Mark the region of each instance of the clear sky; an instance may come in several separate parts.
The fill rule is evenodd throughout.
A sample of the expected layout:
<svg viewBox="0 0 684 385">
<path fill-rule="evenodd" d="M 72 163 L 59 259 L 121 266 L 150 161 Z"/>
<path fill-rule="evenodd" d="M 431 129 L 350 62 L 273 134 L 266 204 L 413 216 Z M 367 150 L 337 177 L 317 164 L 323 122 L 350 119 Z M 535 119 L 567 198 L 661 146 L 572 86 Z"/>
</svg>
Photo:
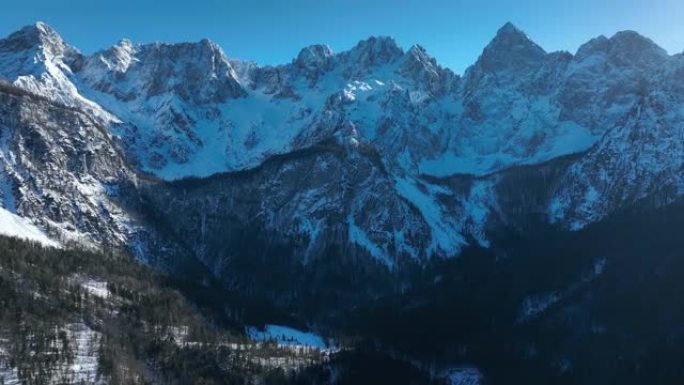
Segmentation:
<svg viewBox="0 0 684 385">
<path fill-rule="evenodd" d="M 609 36 L 620 30 L 633 29 L 652 39 L 671 53 L 684 52 L 684 0 L 319 0 L 47 0 L 0 0 L 0 35 L 4 36 L 24 25 L 42 20 L 56 28 L 67 41 L 87 53 L 109 46 L 125 37 L 139 43 L 193 41 L 206 37 L 220 44 L 229 56 L 253 60 L 263 64 L 279 64 L 291 61 L 302 47 L 316 43 L 327 43 L 336 51 L 348 49 L 360 40 L 373 35 L 390 35 L 405 49 L 418 42 L 442 64 L 459 73 L 475 61 L 496 30 L 507 21 L 512 22 L 548 51 L 567 50 L 574 53 L 579 46 L 591 38 L 602 34 Z"/>
</svg>

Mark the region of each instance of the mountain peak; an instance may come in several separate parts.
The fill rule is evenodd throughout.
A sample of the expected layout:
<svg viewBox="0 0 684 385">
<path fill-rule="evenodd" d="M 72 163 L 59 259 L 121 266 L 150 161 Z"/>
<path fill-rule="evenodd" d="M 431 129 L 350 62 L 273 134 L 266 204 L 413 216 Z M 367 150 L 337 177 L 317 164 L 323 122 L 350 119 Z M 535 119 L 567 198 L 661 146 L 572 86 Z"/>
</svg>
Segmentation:
<svg viewBox="0 0 684 385">
<path fill-rule="evenodd" d="M 129 39 L 125 38 L 122 38 L 116 45 L 116 46 L 127 49 L 130 49 L 134 47 L 134 43 Z"/>
<path fill-rule="evenodd" d="M 327 45 L 321 44 L 317 44 L 306 47 L 300 51 L 294 62 L 298 67 L 311 71 L 316 71 L 324 69 L 328 67 L 333 56 L 333 50 Z"/>
<path fill-rule="evenodd" d="M 14 33 L 10 34 L 10 38 L 12 36 L 18 37 L 21 36 L 32 37 L 36 39 L 40 39 L 46 37 L 55 36 L 60 37 L 56 30 L 49 25 L 39 20 L 38 22 L 24 26 Z"/>
<path fill-rule="evenodd" d="M 431 56 L 429 54 L 425 48 L 418 44 L 414 44 L 406 53 L 406 60 L 411 66 L 418 67 L 428 67 L 433 70 L 438 67 L 436 60 Z"/>
<path fill-rule="evenodd" d="M 507 22 L 497 30 L 496 35 L 489 44 L 490 45 L 494 44 L 501 47 L 506 46 L 510 47 L 523 46 L 531 46 L 543 52 L 543 49 L 533 42 L 526 33 L 517 27 L 512 22 Z"/>
<path fill-rule="evenodd" d="M 331 47 L 326 44 L 316 44 L 305 47 L 299 53 L 298 58 L 303 56 L 307 56 L 311 55 L 323 57 L 329 57 L 333 55 L 333 51 L 332 51 Z"/>
<path fill-rule="evenodd" d="M 637 32 L 633 30 L 623 30 L 615 33 L 610 39 L 614 41 L 624 41 L 639 42 L 643 42 L 651 44 L 655 44 L 649 39 L 645 37 Z"/>
<path fill-rule="evenodd" d="M 223 49 L 215 42 L 207 38 L 204 38 L 199 41 L 200 46 L 206 47 L 214 51 L 219 51 L 223 52 Z"/>
<path fill-rule="evenodd" d="M 53 56 L 62 55 L 68 46 L 54 28 L 43 22 L 38 21 L 34 24 L 28 25 L 11 34 L 6 38 L 0 41 L 0 50 L 5 51 L 11 51 L 15 52 L 33 49 L 41 49 L 46 55 Z"/>
<path fill-rule="evenodd" d="M 347 52 L 347 55 L 355 62 L 364 66 L 383 64 L 389 63 L 401 57 L 404 53 L 393 38 L 386 36 L 373 36 L 365 40 L 360 41 L 354 48 Z"/>
<path fill-rule="evenodd" d="M 55 29 L 50 26 L 46 23 L 41 21 L 39 21 L 34 24 L 24 28 L 29 28 L 33 27 L 37 30 L 44 34 L 52 35 L 56 35 L 57 33 Z"/>
<path fill-rule="evenodd" d="M 506 22 L 497 32 L 495 36 L 487 47 L 489 47 L 506 50 L 521 50 L 519 49 L 531 50 L 540 55 L 545 54 L 545 51 L 529 38 L 529 36 L 523 31 L 510 22 Z"/>
<path fill-rule="evenodd" d="M 668 56 L 667 52 L 650 39 L 643 36 L 635 31 L 627 30 L 618 32 L 614 35 L 610 39 L 617 48 L 624 51 L 628 51 L 633 54 L 644 54 L 644 53 L 656 56 L 664 57 Z"/>
<path fill-rule="evenodd" d="M 440 67 L 437 62 L 427 51 L 423 46 L 415 43 L 406 53 L 400 68 L 400 73 L 404 76 L 411 78 L 417 81 L 420 85 L 423 91 L 427 91 L 432 95 L 441 95 L 452 87 L 457 77 L 450 70 Z"/>
<path fill-rule="evenodd" d="M 428 55 L 426 50 L 422 45 L 418 44 L 415 44 L 411 46 L 407 52 L 407 54 L 414 56 L 423 56 Z"/>
<path fill-rule="evenodd" d="M 107 50 L 99 54 L 100 60 L 106 65 L 108 69 L 120 72 L 126 72 L 132 62 L 137 51 L 133 42 L 128 39 L 121 39 L 119 42 Z"/>
<path fill-rule="evenodd" d="M 577 52 L 576 56 L 576 60 L 581 61 L 590 56 L 595 55 L 604 55 L 614 63 L 624 66 L 640 66 L 656 64 L 666 60 L 669 56 L 666 51 L 651 40 L 634 31 L 627 30 L 618 32 L 611 37 L 600 36 L 591 40 L 580 47 Z"/>
<path fill-rule="evenodd" d="M 24 27 L 10 36 L 10 37 L 15 36 L 23 36 L 34 39 L 34 43 L 60 43 L 64 44 L 63 40 L 57 31 L 46 23 L 39 21 L 34 24 L 28 25 Z"/>
<path fill-rule="evenodd" d="M 497 35 L 505 34 L 520 34 L 525 35 L 525 33 L 515 26 L 512 22 L 508 21 L 497 31 Z"/>
<path fill-rule="evenodd" d="M 490 43 L 486 46 L 476 64 L 480 68 L 486 72 L 494 72 L 511 68 L 524 68 L 532 66 L 538 63 L 546 56 L 546 52 L 534 42 L 521 30 L 511 23 L 507 21 L 497 32 L 495 36 Z"/>
</svg>

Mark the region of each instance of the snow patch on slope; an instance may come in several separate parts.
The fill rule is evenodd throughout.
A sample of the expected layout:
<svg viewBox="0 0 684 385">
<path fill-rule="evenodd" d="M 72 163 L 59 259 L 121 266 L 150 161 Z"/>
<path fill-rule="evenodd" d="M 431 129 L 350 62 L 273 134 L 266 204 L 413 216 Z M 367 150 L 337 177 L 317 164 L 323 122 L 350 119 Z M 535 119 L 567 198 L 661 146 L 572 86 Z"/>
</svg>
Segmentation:
<svg viewBox="0 0 684 385">
<path fill-rule="evenodd" d="M 463 228 L 477 241 L 479 245 L 486 248 L 490 246 L 490 242 L 486 237 L 485 229 L 489 217 L 493 209 L 498 207 L 495 189 L 495 183 L 490 180 L 479 180 L 474 182 L 466 199 L 462 202 L 464 207 L 464 215 L 463 213 L 464 223 Z"/>
<path fill-rule="evenodd" d="M 107 282 L 105 281 L 93 278 L 76 276 L 74 278 L 79 284 L 83 290 L 87 292 L 91 295 L 102 299 L 106 299 L 111 296 L 111 292 L 109 291 Z"/>
<path fill-rule="evenodd" d="M 585 151 L 597 142 L 600 137 L 593 134 L 587 129 L 573 122 L 568 121 L 557 124 L 552 135 L 538 134 L 544 130 L 540 127 L 529 128 L 527 133 L 519 131 L 515 132 L 516 138 L 510 142 L 516 141 L 520 143 L 511 149 L 501 141 L 507 139 L 499 131 L 499 126 L 489 136 L 471 133 L 467 143 L 458 146 L 458 151 L 450 150 L 433 159 L 425 159 L 420 162 L 419 167 L 420 171 L 425 174 L 439 177 L 457 174 L 465 174 L 481 176 L 515 166 L 538 164 L 562 156 Z M 531 142 L 543 141 L 533 152 L 528 153 Z M 524 149 L 526 153 L 516 153 Z M 554 124 L 549 122 L 549 127 Z"/>
<path fill-rule="evenodd" d="M 399 194 L 416 206 L 431 229 L 431 243 L 428 249 L 428 253 L 433 253 L 440 250 L 447 255 L 455 255 L 467 243 L 459 231 L 460 227 L 452 218 L 445 213 L 437 202 L 435 195 L 440 192 L 447 193 L 447 190 L 441 190 L 436 186 L 424 184 L 419 185 L 417 181 L 403 178 L 396 178 L 396 187 Z"/>
<path fill-rule="evenodd" d="M 60 245 L 46 236 L 43 232 L 30 222 L 28 219 L 20 217 L 0 207 L 0 234 L 7 236 L 38 242 L 45 246 L 54 247 L 59 247 Z"/>
<path fill-rule="evenodd" d="M 389 256 L 386 250 L 377 245 L 370 240 L 363 229 L 355 224 L 353 213 L 348 216 L 349 232 L 350 241 L 364 248 L 375 258 L 387 266 L 391 268 L 394 266 L 394 262 Z"/>
</svg>

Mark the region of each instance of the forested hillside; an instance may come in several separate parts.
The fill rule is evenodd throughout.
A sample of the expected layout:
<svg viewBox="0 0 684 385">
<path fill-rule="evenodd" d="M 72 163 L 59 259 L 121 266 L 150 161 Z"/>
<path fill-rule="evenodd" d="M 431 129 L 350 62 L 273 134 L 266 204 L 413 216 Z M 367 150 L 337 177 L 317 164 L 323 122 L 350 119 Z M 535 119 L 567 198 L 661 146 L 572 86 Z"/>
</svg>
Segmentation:
<svg viewBox="0 0 684 385">
<path fill-rule="evenodd" d="M 187 301 L 181 292 L 173 287 L 182 286 L 121 253 L 97 253 L 85 250 L 69 250 L 43 247 L 38 244 L 0 236 L 0 331 L 0 384 L 208 384 L 263 384 L 309 383 L 328 382 L 331 370 L 330 353 L 304 347 L 288 347 L 269 342 L 259 343 L 248 340 L 238 322 L 229 324 L 205 313 Z M 352 359 L 343 354 L 337 359 L 342 365 Z"/>
</svg>

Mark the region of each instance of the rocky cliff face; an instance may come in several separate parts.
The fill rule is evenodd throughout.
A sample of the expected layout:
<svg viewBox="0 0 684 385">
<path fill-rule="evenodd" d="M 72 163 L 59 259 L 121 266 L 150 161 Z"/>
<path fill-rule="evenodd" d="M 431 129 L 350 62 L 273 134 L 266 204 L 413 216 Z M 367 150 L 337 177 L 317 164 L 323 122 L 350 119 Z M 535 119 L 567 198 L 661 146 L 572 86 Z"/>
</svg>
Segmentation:
<svg viewBox="0 0 684 385">
<path fill-rule="evenodd" d="M 106 127 L 85 112 L 27 92 L 13 86 L 2 84 L 0 88 L 0 159 L 2 163 L 3 207 L 31 219 L 45 229 L 47 233 L 64 243 L 75 241 L 96 245 L 122 245 L 130 240 L 128 236 L 135 232 L 134 222 L 129 219 L 124 208 L 117 202 L 117 198 L 134 187 L 136 177 L 118 151 Z"/>
</svg>

